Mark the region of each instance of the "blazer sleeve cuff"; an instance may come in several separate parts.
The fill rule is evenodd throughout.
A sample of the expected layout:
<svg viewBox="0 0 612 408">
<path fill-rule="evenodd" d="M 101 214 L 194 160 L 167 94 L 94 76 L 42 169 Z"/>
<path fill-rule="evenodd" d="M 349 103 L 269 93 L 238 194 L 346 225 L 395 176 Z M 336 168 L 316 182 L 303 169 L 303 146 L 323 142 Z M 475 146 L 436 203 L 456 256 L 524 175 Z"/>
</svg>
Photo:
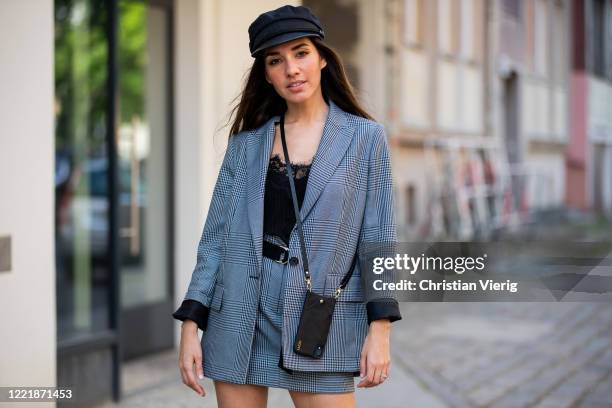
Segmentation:
<svg viewBox="0 0 612 408">
<path fill-rule="evenodd" d="M 209 312 L 209 308 L 205 306 L 201 303 L 197 301 L 190 299 L 185 299 L 182 303 L 178 310 L 172 314 L 173 318 L 181 321 L 190 320 L 196 322 L 198 326 L 202 331 L 206 330 L 208 320 Z"/>
<path fill-rule="evenodd" d="M 378 320 L 387 319 L 391 322 L 403 319 L 402 318 L 397 300 L 393 299 L 383 299 L 381 300 L 371 301 L 366 304 L 368 322 L 368 326 L 372 321 Z"/>
</svg>

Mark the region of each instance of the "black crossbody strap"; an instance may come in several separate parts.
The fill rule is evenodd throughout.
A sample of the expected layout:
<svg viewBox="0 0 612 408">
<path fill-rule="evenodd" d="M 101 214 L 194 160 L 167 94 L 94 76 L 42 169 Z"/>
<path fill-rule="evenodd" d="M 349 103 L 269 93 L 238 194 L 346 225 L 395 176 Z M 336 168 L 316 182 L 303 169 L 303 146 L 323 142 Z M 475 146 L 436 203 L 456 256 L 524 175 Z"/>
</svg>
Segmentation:
<svg viewBox="0 0 612 408">
<path fill-rule="evenodd" d="M 300 240 L 300 246 L 305 277 L 308 288 L 310 291 L 310 275 L 307 255 L 302 228 L 301 218 L 299 212 L 297 196 L 293 176 L 292 166 L 290 160 L 285 137 L 284 121 L 285 115 L 283 112 L 280 117 L 281 140 L 284 154 L 287 172 L 289 179 L 294 212 L 295 212 L 296 223 Z"/>
<path fill-rule="evenodd" d="M 286 142 L 284 125 L 285 113 L 280 114 L 280 121 L 281 139 L 290 186 L 293 205 L 299 237 L 305 278 L 308 290 L 311 290 L 310 275 L 307 256 L 305 242 L 302 229 L 302 223 L 299 211 L 297 196 L 293 177 L 293 173 L 288 151 Z M 342 280 L 339 287 L 336 291 L 336 297 L 345 288 L 353 273 L 357 258 L 357 252 L 353 258 L 349 270 Z"/>
</svg>

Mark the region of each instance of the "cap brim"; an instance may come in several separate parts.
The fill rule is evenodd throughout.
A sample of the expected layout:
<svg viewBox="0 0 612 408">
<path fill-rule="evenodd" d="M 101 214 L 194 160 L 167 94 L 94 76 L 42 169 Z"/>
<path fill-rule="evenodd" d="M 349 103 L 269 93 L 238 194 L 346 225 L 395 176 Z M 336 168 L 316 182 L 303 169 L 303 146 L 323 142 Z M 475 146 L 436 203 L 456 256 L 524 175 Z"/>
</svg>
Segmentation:
<svg viewBox="0 0 612 408">
<path fill-rule="evenodd" d="M 252 58 L 261 51 L 267 48 L 274 46 L 303 37 L 310 37 L 314 36 L 316 37 L 320 37 L 320 35 L 316 33 L 310 32 L 292 32 L 288 33 L 285 33 L 272 38 L 265 42 L 252 52 Z"/>
</svg>

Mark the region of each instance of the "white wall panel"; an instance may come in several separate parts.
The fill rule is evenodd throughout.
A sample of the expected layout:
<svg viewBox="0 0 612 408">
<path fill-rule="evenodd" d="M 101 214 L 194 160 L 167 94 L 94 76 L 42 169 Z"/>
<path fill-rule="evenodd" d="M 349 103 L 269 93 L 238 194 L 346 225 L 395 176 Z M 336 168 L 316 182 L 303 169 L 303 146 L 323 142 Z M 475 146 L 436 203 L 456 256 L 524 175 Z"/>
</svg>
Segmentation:
<svg viewBox="0 0 612 408">
<path fill-rule="evenodd" d="M 428 108 L 430 95 L 429 96 L 430 76 L 428 66 L 427 56 L 420 51 L 404 50 L 404 54 L 402 59 L 401 90 L 401 113 L 402 125 L 410 127 L 424 128 L 429 126 Z"/>
</svg>

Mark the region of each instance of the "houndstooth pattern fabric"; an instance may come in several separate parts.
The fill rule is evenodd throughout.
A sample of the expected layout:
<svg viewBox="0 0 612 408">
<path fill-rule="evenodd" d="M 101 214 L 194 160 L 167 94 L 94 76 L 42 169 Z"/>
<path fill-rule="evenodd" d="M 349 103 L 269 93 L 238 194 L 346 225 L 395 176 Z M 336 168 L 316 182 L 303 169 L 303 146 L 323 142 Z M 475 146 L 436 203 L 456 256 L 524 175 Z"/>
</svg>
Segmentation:
<svg viewBox="0 0 612 408">
<path fill-rule="evenodd" d="M 210 308 L 208 327 L 202 338 L 205 365 L 224 379 L 244 383 L 249 363 L 261 286 L 264 188 L 266 174 L 272 149 L 276 116 L 257 129 L 240 133 L 231 137 L 213 193 L 212 200 L 198 248 L 197 261 L 185 298 L 198 301 Z M 393 193 L 390 155 L 384 128 L 375 122 L 345 112 L 330 100 L 328 114 L 319 146 L 311 166 L 307 188 L 300 212 L 314 292 L 331 296 L 349 267 L 360 242 L 396 242 L 396 228 L 393 210 Z M 367 316 L 359 264 L 337 303 L 323 359 L 314 359 L 293 353 L 293 343 L 306 291 L 297 229 L 293 228 L 288 246 L 290 256 L 300 259 L 297 265 L 287 264 L 284 286 L 282 337 L 284 367 L 300 371 L 335 372 L 353 372 L 359 370 L 359 357 L 367 331 Z"/>
<path fill-rule="evenodd" d="M 290 390 L 315 393 L 341 393 L 354 391 L 354 378 L 352 373 L 338 372 L 319 372 L 297 371 L 287 372 L 278 366 L 281 350 L 281 338 L 283 319 L 283 285 L 286 275 L 285 270 L 288 266 L 276 262 L 263 256 L 260 299 L 253 344 L 247 374 L 246 383 Z M 218 374 L 213 371 L 208 371 L 210 377 L 216 379 Z M 278 240 L 274 237 L 268 240 L 273 242 Z"/>
</svg>

